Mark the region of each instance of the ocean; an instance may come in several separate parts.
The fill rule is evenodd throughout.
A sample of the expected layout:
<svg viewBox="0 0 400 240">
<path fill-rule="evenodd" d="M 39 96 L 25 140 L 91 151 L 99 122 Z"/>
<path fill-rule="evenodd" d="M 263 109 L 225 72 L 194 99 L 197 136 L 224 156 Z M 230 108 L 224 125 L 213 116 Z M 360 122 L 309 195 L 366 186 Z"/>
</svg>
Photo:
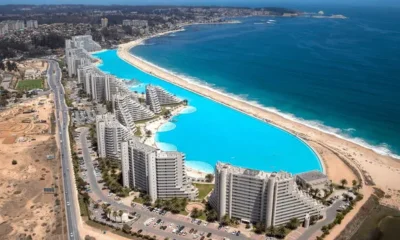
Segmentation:
<svg viewBox="0 0 400 240">
<path fill-rule="evenodd" d="M 132 49 L 132 53 L 140 57 L 187 79 L 218 89 L 274 111 L 294 120 L 350 140 L 373 150 L 379 153 L 399 158 L 400 154 L 400 23 L 400 9 L 378 7 L 310 8 L 299 10 L 312 11 L 324 10 L 326 14 L 343 14 L 349 19 L 281 18 L 257 17 L 238 19 L 243 23 L 237 24 L 213 25 L 197 25 L 185 27 L 185 31 L 147 40 L 145 44 Z M 242 144 L 224 144 L 232 135 L 241 134 L 247 130 L 248 122 L 227 117 L 226 125 L 237 126 L 233 133 L 220 130 L 215 139 L 213 135 L 213 118 L 221 113 L 215 111 L 199 125 L 191 114 L 178 116 L 175 130 L 159 133 L 158 137 L 161 142 L 174 145 L 178 150 L 187 151 L 187 160 L 197 160 L 213 164 L 214 160 L 207 161 L 203 156 L 208 155 L 213 159 L 215 152 L 210 150 L 208 145 L 222 145 L 231 149 L 233 159 L 243 151 L 240 161 L 269 161 L 273 155 L 274 163 L 279 161 L 280 156 L 273 154 L 275 146 L 245 144 L 251 139 L 260 137 L 257 141 L 270 141 L 271 136 L 258 129 L 258 125 L 249 129 L 252 133 L 241 136 L 237 141 L 244 142 L 247 149 L 235 149 Z M 255 157 L 247 154 L 251 151 L 271 151 L 272 153 Z M 262 167 L 259 163 L 255 164 L 238 164 L 270 171 L 272 167 Z M 216 154 L 218 160 L 230 162 L 230 154 Z M 190 147 L 202 149 L 203 154 L 192 154 Z M 199 138 L 210 142 L 206 146 L 198 141 L 193 142 L 193 138 Z M 195 133 L 189 128 L 200 128 L 205 131 L 196 131 L 197 136 L 189 135 Z M 276 168 L 297 172 L 295 170 L 276 165 Z M 293 162 L 298 157 L 294 153 Z"/>
</svg>

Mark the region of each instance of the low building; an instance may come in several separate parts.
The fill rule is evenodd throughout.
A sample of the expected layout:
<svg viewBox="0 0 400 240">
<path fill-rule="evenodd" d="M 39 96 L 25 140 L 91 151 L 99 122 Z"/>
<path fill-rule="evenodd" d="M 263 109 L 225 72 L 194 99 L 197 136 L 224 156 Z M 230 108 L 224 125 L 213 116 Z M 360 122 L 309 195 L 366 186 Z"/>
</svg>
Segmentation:
<svg viewBox="0 0 400 240">
<path fill-rule="evenodd" d="M 331 182 L 330 181 L 327 176 L 319 171 L 312 171 L 303 173 L 296 175 L 296 182 L 304 188 L 306 188 L 310 187 L 314 189 L 321 189 L 328 188 Z"/>
</svg>

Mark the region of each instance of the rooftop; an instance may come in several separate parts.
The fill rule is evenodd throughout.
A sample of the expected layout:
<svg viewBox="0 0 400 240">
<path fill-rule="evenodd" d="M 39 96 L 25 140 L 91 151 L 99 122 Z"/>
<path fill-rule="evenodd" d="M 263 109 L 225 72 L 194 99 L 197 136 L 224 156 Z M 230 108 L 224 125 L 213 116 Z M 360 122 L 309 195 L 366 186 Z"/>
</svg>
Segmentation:
<svg viewBox="0 0 400 240">
<path fill-rule="evenodd" d="M 305 181 L 310 181 L 322 179 L 326 179 L 327 177 L 327 176 L 319 171 L 315 170 L 313 171 L 307 172 L 296 175 L 298 177 L 304 180 Z"/>
</svg>

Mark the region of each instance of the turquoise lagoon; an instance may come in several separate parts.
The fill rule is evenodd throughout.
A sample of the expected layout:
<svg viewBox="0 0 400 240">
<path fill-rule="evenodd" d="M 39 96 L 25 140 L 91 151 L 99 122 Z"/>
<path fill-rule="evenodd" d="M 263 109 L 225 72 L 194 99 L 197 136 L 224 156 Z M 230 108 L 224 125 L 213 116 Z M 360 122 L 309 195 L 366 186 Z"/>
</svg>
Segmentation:
<svg viewBox="0 0 400 240">
<path fill-rule="evenodd" d="M 185 153 L 187 166 L 199 170 L 207 172 L 213 172 L 216 162 L 220 161 L 243 167 L 267 171 L 287 171 L 295 174 L 311 170 L 322 170 L 321 164 L 317 156 L 311 148 L 297 137 L 276 127 L 204 97 L 169 83 L 142 71 L 120 59 L 117 55 L 116 49 L 94 54 L 103 61 L 99 68 L 103 71 L 124 79 L 135 79 L 142 83 L 137 87 L 133 87 L 132 91 L 143 92 L 146 84 L 158 85 L 181 98 L 188 100 L 190 106 L 179 115 L 174 117 L 170 122 L 162 126 L 156 136 L 157 146 L 164 151 L 172 151 L 176 150 Z"/>
</svg>

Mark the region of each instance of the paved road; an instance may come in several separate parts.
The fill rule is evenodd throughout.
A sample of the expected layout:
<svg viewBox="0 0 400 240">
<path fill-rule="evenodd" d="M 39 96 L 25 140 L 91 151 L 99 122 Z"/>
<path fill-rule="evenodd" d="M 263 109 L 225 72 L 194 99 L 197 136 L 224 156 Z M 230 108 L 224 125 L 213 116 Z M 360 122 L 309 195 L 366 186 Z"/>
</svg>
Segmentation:
<svg viewBox="0 0 400 240">
<path fill-rule="evenodd" d="M 226 237 L 230 239 L 245 239 L 244 235 L 240 236 L 236 236 L 226 232 L 222 230 L 219 230 L 212 226 L 207 227 L 203 225 L 192 224 L 190 221 L 179 220 L 167 215 L 171 214 L 169 213 L 165 216 L 161 216 L 158 214 L 150 212 L 146 209 L 142 209 L 139 205 L 135 208 L 119 203 L 112 198 L 110 198 L 103 193 L 97 181 L 93 165 L 87 143 L 88 128 L 82 128 L 80 139 L 82 150 L 83 157 L 86 165 L 87 171 L 87 179 L 91 187 L 92 193 L 104 202 L 110 203 L 112 207 L 130 212 L 136 212 L 141 214 L 141 218 L 133 225 L 135 228 L 142 229 L 152 234 L 155 234 L 160 236 L 169 237 L 172 239 L 185 239 L 192 238 L 190 234 L 185 237 L 180 236 L 166 231 L 161 230 L 158 228 L 149 227 L 145 227 L 143 224 L 147 219 L 153 217 L 157 219 L 159 218 L 163 219 L 167 223 L 172 223 L 176 225 L 185 225 L 185 232 L 192 228 L 196 229 L 200 232 L 202 231 L 207 233 L 211 232 L 214 240 L 216 236 L 220 236 L 221 238 Z"/>
<path fill-rule="evenodd" d="M 326 218 L 309 227 L 298 239 L 299 240 L 306 240 L 311 239 L 312 236 L 318 231 L 322 228 L 322 226 L 326 225 L 334 221 L 335 217 L 336 219 L 337 210 L 343 203 L 343 201 L 342 200 L 338 200 L 335 202 L 327 209 L 326 214 Z"/>
<path fill-rule="evenodd" d="M 70 147 L 67 140 L 68 132 L 68 108 L 64 99 L 64 90 L 61 83 L 61 69 L 56 61 L 49 60 L 49 65 L 47 74 L 48 84 L 55 96 L 56 117 L 56 121 L 59 131 L 58 135 L 60 144 L 61 156 L 61 162 L 63 175 L 64 193 L 65 205 L 67 222 L 68 238 L 70 240 L 80 239 L 77 224 L 76 207 L 79 207 L 79 203 L 75 202 L 73 195 L 75 191 L 73 189 L 74 185 L 72 175 L 70 171 L 74 170 L 69 168 L 70 164 Z"/>
</svg>

